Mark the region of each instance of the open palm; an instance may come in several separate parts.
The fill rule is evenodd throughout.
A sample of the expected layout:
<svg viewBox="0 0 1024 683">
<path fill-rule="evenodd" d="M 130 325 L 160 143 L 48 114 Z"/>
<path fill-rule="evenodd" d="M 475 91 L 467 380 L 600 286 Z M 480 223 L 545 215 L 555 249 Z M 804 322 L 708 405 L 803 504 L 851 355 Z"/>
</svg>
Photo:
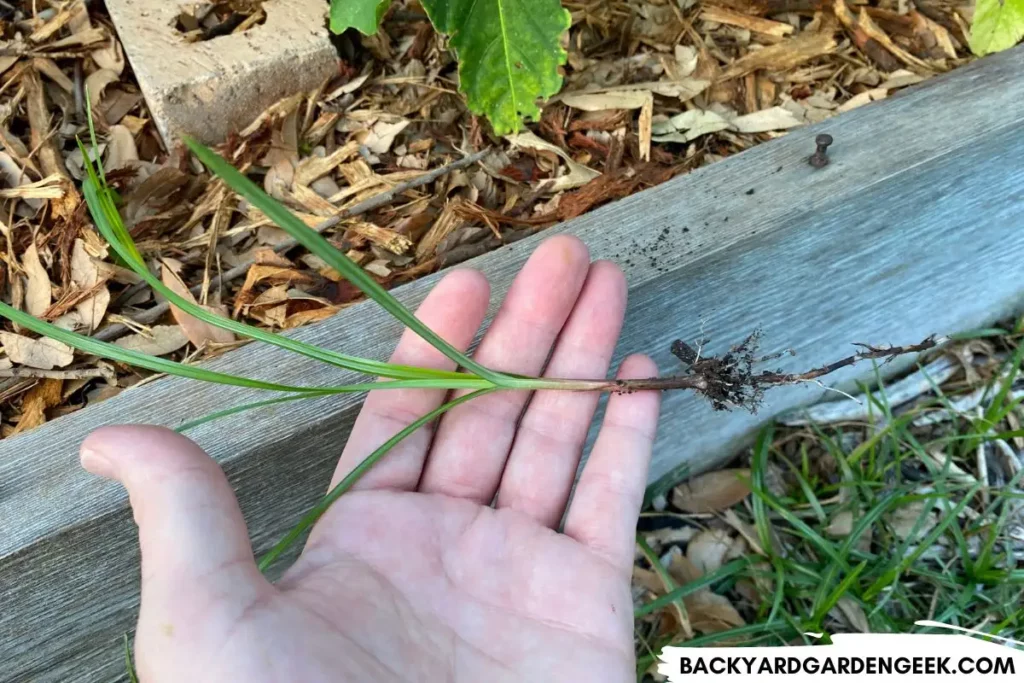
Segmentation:
<svg viewBox="0 0 1024 683">
<path fill-rule="evenodd" d="M 117 479 L 127 486 L 140 531 L 143 565 L 142 606 L 136 638 L 137 664 L 141 681 L 625 681 L 633 678 L 632 609 L 629 587 L 633 537 L 658 413 L 658 396 L 649 392 L 610 397 L 604 424 L 566 513 L 570 491 L 598 398 L 594 394 L 505 392 L 487 395 L 453 409 L 432 429 L 423 429 L 406 439 L 331 508 L 315 526 L 301 557 L 277 584 L 269 584 L 256 569 L 242 516 L 221 470 L 193 442 L 161 428 L 136 426 L 99 429 L 83 443 L 83 464 L 92 472 Z M 523 268 L 474 357 L 498 371 L 572 378 L 604 377 L 619 333 L 626 301 L 622 272 L 610 263 L 590 263 L 585 246 L 571 237 L 546 240 Z M 370 393 L 340 460 L 333 481 L 338 481 L 386 438 L 444 401 L 443 391 L 400 390 Z M 459 349 L 468 347 L 485 315 L 488 283 L 474 271 L 455 271 L 443 279 L 421 306 L 417 316 Z M 394 352 L 393 362 L 448 369 L 448 360 L 409 331 Z M 619 376 L 648 377 L 656 371 L 650 360 L 636 355 L 624 363 Z"/>
</svg>

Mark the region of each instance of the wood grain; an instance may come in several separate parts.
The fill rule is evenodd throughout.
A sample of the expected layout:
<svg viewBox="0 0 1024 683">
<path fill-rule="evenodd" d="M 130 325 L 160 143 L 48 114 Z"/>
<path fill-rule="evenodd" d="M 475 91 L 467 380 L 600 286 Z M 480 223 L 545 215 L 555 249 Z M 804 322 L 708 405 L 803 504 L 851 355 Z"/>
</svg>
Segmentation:
<svg viewBox="0 0 1024 683">
<path fill-rule="evenodd" d="M 554 229 L 575 234 L 588 243 L 593 257 L 615 260 L 625 269 L 630 286 L 629 312 L 617 359 L 637 350 L 651 354 L 665 374 L 677 370 L 668 346 L 674 338 L 696 339 L 703 324 L 714 353 L 740 340 L 755 327 L 763 327 L 765 351 L 793 348 L 797 355 L 776 362 L 785 371 L 801 370 L 848 355 L 851 341 L 899 344 L 982 325 L 1021 307 L 1024 284 L 1024 76 L 1019 67 L 1024 47 L 981 61 L 892 98 L 805 129 L 601 209 Z M 88 431 L 100 425 L 129 421 L 169 425 L 256 397 L 250 392 L 165 378 L 0 444 L 0 577 L 4 609 L 0 611 L 0 681 L 111 681 L 124 673 L 119 641 L 136 617 L 138 581 L 137 542 L 123 490 L 84 473 L 77 464 L 77 446 Z M 263 551 L 322 493 L 359 405 L 359 397 L 338 397 L 253 411 L 198 429 L 190 435 L 223 465 L 238 493 L 256 547 Z M 815 387 L 790 387 L 772 392 L 760 414 L 715 411 L 691 394 L 666 395 L 651 480 L 673 472 L 705 470 L 733 452 L 772 414 L 821 396 Z M 385 359 L 401 329 L 373 305 L 358 305 L 319 325 L 296 331 L 294 336 L 361 356 Z M 346 375 L 276 350 L 251 345 L 210 363 L 210 368 L 280 381 L 324 385 L 342 380 Z M 525 240 L 470 262 L 493 282 L 492 310 L 539 238 Z M 815 171 L 805 161 L 821 131 L 834 136 L 829 167 Z M 415 304 L 436 280 L 436 275 L 395 291 L 406 303 Z M 836 383 L 871 374 L 870 367 L 841 372 Z"/>
</svg>

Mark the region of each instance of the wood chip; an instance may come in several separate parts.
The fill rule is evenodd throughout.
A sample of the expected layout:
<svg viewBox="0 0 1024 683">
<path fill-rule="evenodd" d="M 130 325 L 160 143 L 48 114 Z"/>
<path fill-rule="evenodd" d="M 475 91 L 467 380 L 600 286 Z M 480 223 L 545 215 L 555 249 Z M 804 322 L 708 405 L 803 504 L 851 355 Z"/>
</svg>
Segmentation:
<svg viewBox="0 0 1024 683">
<path fill-rule="evenodd" d="M 60 405 L 62 398 L 63 379 L 43 379 L 25 395 L 22 405 L 22 414 L 16 427 L 10 434 L 14 435 L 38 427 L 46 422 L 45 410 Z"/>
<path fill-rule="evenodd" d="M 789 24 L 744 14 L 713 5 L 707 5 L 702 9 L 701 14 L 702 19 L 741 28 L 770 37 L 782 38 L 794 32 L 794 27 Z"/>
<path fill-rule="evenodd" d="M 820 56 L 832 53 L 837 49 L 838 44 L 830 32 L 819 32 L 805 31 L 792 39 L 752 52 L 737 60 L 726 69 L 720 80 L 726 80 L 739 77 L 760 69 L 765 69 L 778 72 L 783 71 Z"/>
</svg>

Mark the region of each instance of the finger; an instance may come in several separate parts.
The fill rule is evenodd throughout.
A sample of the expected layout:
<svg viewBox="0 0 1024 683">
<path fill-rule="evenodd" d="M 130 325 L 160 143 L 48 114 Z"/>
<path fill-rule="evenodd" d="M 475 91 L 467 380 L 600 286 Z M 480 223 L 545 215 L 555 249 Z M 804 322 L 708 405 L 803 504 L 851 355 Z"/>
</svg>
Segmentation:
<svg viewBox="0 0 1024 683">
<path fill-rule="evenodd" d="M 409 424 L 440 405 L 447 392 L 440 390 L 411 389 L 370 392 L 356 421 L 331 482 L 331 488 L 351 471 L 371 452 Z M 417 310 L 417 317 L 444 339 L 460 350 L 468 349 L 486 313 L 489 296 L 489 287 L 485 277 L 474 270 L 457 270 L 447 275 L 436 285 Z M 403 440 L 357 482 L 356 488 L 367 489 L 376 488 L 413 489 L 419 480 L 427 450 L 431 442 L 432 427 L 427 425 Z M 456 365 L 413 331 L 406 329 L 389 362 L 433 369 L 452 370 Z"/>
<path fill-rule="evenodd" d="M 635 530 L 645 489 L 649 463 L 659 414 L 660 394 L 655 391 L 643 391 L 630 394 L 613 394 L 609 399 L 603 423 L 592 452 L 584 467 L 568 511 L 564 532 L 624 571 L 628 571 L 632 564 Z M 618 376 L 622 378 L 645 378 L 657 375 L 657 366 L 647 356 L 628 357 L 623 363 Z"/>
<path fill-rule="evenodd" d="M 547 240 L 535 251 L 514 281 L 504 302 L 474 356 L 475 360 L 492 369 L 533 376 L 541 371 L 553 345 L 575 303 L 584 282 L 589 265 L 589 255 L 584 244 L 572 236 L 558 236 Z M 526 391 L 492 393 L 453 409 L 441 421 L 419 487 L 421 491 L 469 499 L 485 504 L 493 498 L 511 445 L 517 423 L 529 395 Z"/>
<path fill-rule="evenodd" d="M 243 518 L 232 490 L 219 466 L 192 441 L 165 428 L 141 425 L 103 427 L 90 434 L 81 445 L 80 454 L 83 467 L 91 473 L 116 480 L 126 487 L 139 532 L 142 561 L 143 604 L 172 604 L 184 595 L 218 594 L 238 596 L 269 588 L 256 567 Z"/>
<path fill-rule="evenodd" d="M 521 421 L 500 483 L 497 504 L 499 508 L 511 508 L 529 515 L 542 524 L 554 528 L 561 520 L 589 428 L 600 397 L 597 392 L 575 392 L 543 391 L 535 394 Z M 626 304 L 626 282 L 621 270 L 611 262 L 599 261 L 592 265 L 580 296 L 558 340 L 544 376 L 571 379 L 605 378 L 620 332 Z"/>
</svg>

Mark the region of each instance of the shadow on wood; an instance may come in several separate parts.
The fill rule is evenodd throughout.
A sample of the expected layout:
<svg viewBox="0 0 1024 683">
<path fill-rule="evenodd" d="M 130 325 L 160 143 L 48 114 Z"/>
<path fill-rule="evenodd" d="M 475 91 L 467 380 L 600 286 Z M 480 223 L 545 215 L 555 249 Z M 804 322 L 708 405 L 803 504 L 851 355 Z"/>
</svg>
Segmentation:
<svg viewBox="0 0 1024 683">
<path fill-rule="evenodd" d="M 613 259 L 626 269 L 631 303 L 617 359 L 632 351 L 652 354 L 664 374 L 678 371 L 668 347 L 674 338 L 697 339 L 703 323 L 714 354 L 743 339 L 756 326 L 764 329 L 763 351 L 794 349 L 797 355 L 776 362 L 785 371 L 804 370 L 850 354 L 850 342 L 908 344 L 930 335 L 980 326 L 1019 308 L 1024 287 L 1024 73 L 1019 67 L 1024 47 L 989 58 L 877 104 L 826 121 L 613 204 L 554 229 L 579 235 L 597 258 Z M 0 584 L 5 594 L 0 619 L 2 681 L 109 681 L 124 673 L 119 639 L 135 620 L 138 584 L 137 542 L 123 490 L 85 474 L 77 464 L 77 447 L 87 432 L 100 425 L 129 421 L 170 425 L 254 398 L 251 392 L 164 378 L 0 444 Z M 266 549 L 323 491 L 359 405 L 359 397 L 343 396 L 247 412 L 198 429 L 190 435 L 223 465 L 237 491 L 257 550 Z M 730 456 L 769 415 L 821 396 L 815 387 L 788 387 L 770 392 L 760 415 L 715 411 L 692 394 L 666 395 L 651 479 L 685 468 L 699 472 Z M 358 356 L 386 358 L 401 328 L 371 303 L 354 307 L 295 336 Z M 211 368 L 285 382 L 324 385 L 343 381 L 345 374 L 272 349 L 251 345 L 208 364 Z M 498 301 L 541 235 L 477 259 L 470 264 L 488 274 Z M 833 135 L 829 167 L 815 170 L 806 162 L 821 131 Z M 437 276 L 399 288 L 396 293 L 409 305 L 419 301 Z M 871 374 L 871 367 L 857 367 L 830 378 L 834 383 Z"/>
</svg>

